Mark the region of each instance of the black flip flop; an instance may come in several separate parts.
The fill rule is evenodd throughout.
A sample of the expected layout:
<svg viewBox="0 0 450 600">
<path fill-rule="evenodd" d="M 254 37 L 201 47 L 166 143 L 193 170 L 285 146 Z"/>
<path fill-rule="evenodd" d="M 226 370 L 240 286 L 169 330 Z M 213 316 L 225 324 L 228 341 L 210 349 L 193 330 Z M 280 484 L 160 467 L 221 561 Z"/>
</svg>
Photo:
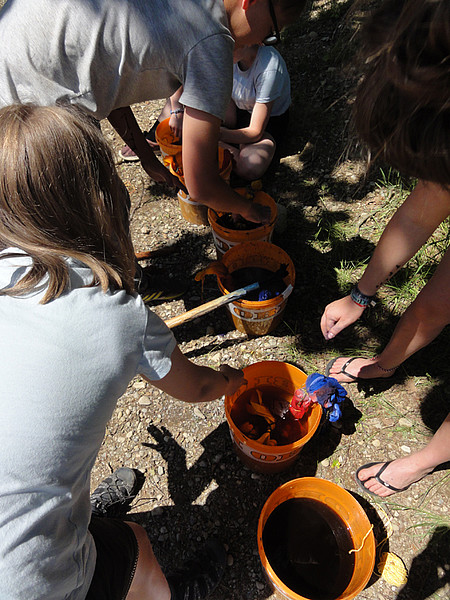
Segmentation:
<svg viewBox="0 0 450 600">
<path fill-rule="evenodd" d="M 346 369 L 351 362 L 358 359 L 366 359 L 367 357 L 360 356 L 350 357 L 344 364 L 339 372 L 339 373 L 332 374 L 330 375 L 330 371 L 335 362 L 339 359 L 344 357 L 340 356 L 332 359 L 327 363 L 325 370 L 325 374 L 328 378 L 329 376 L 336 378 L 336 375 L 342 374 L 351 379 L 351 381 L 343 382 L 339 382 L 346 384 L 355 382 L 364 383 L 369 383 L 375 381 L 384 381 L 388 380 L 393 376 L 387 377 L 380 377 L 362 378 L 349 373 Z"/>
<path fill-rule="evenodd" d="M 387 483 L 380 477 L 385 470 L 392 461 L 388 461 L 386 462 L 374 462 L 368 463 L 362 466 L 356 471 L 355 475 L 355 479 L 360 489 L 366 493 L 376 497 L 383 498 L 383 497 L 371 491 L 365 486 L 363 481 L 358 476 L 361 470 L 368 468 L 375 465 L 382 465 L 378 472 L 373 476 L 368 479 L 375 479 L 379 483 L 388 489 L 396 493 L 405 491 L 411 486 L 407 486 L 403 488 L 397 488 L 391 484 Z"/>
<path fill-rule="evenodd" d="M 344 364 L 339 373 L 333 374 L 332 373 L 331 377 L 335 377 L 337 375 L 342 374 L 350 378 L 355 382 L 364 381 L 371 381 L 368 379 L 363 379 L 358 377 L 351 374 L 345 370 L 348 365 L 353 361 L 360 358 L 365 358 L 363 357 L 350 357 Z M 326 365 L 325 374 L 327 377 L 330 376 L 330 370 L 337 360 L 345 357 L 337 357 L 330 360 Z M 352 383 L 350 382 L 343 382 L 346 383 Z"/>
</svg>

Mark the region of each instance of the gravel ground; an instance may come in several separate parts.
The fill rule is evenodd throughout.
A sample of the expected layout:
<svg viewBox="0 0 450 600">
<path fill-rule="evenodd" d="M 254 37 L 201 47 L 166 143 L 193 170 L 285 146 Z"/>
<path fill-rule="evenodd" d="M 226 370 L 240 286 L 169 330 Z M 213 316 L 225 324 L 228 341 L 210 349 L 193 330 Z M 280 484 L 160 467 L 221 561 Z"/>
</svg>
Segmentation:
<svg viewBox="0 0 450 600">
<path fill-rule="evenodd" d="M 448 364 L 449 327 L 431 346 L 405 363 L 390 381 L 346 386 L 350 397 L 341 427 L 324 427 L 305 447 L 291 470 L 271 476 L 248 471 L 234 453 L 222 400 L 207 404 L 184 404 L 165 395 L 138 378 L 131 382 L 127 392 L 119 401 L 93 472 L 93 486 L 114 469 L 123 465 L 137 468 L 145 474 L 145 484 L 132 506 L 131 517 L 146 527 L 157 555 L 165 570 L 175 566 L 211 534 L 220 537 L 228 548 L 228 569 L 212 600 L 272 600 L 276 597 L 267 583 L 259 559 L 256 538 L 258 518 L 268 496 L 283 483 L 297 477 L 314 476 L 332 481 L 353 493 L 371 519 L 378 544 L 389 532 L 388 542 L 383 548 L 399 555 L 410 572 L 407 585 L 396 587 L 375 575 L 358 597 L 365 600 L 415 600 L 450 598 L 450 484 L 447 470 L 437 471 L 403 493 L 382 502 L 358 493 L 354 472 L 363 463 L 402 456 L 423 447 L 450 409 Z M 325 304 L 342 295 L 335 271 L 344 261 L 364 261 L 377 243 L 374 227 L 388 198 L 376 185 L 379 173 L 364 179 L 364 169 L 348 126 L 354 85 L 359 76 L 353 60 L 353 31 L 345 20 L 346 2 L 319 2 L 300 24 L 289 30 L 281 49 L 290 70 L 293 91 L 292 126 L 279 169 L 264 180 L 264 188 L 286 211 L 286 229 L 275 232 L 273 241 L 287 251 L 296 267 L 296 284 L 278 329 L 263 337 L 251 338 L 235 330 L 223 308 L 173 330 L 183 352 L 197 363 L 217 367 L 223 362 L 239 368 L 265 359 L 294 363 L 307 373 L 322 372 L 331 356 L 359 352 L 372 356 L 386 343 L 398 318 L 398 312 L 379 306 L 331 343 L 324 343 L 318 325 Z M 175 193 L 150 182 L 138 163 L 121 163 L 117 166 L 132 198 L 131 228 L 136 251 L 165 248 L 168 253 L 147 263 L 162 269 L 166 276 L 190 282 L 184 298 L 152 307 L 165 320 L 219 295 L 214 279 L 208 277 L 203 294 L 192 275 L 216 258 L 210 227 L 195 226 L 182 219 Z M 149 102 L 135 107 L 137 118 L 145 130 L 154 122 L 163 102 Z M 353 226 L 353 234 L 344 239 L 325 233 L 325 224 Z M 123 145 L 107 123 L 101 125 L 116 151 Z"/>
<path fill-rule="evenodd" d="M 211 534 L 220 537 L 228 547 L 228 569 L 212 600 L 272 600 L 276 597 L 266 582 L 259 559 L 256 541 L 257 520 L 268 496 L 283 483 L 297 477 L 314 476 L 332 481 L 353 493 L 371 518 L 378 543 L 390 531 L 387 549 L 401 556 L 410 573 L 406 586 L 395 587 L 374 576 L 358 598 L 366 600 L 415 600 L 450 598 L 450 549 L 449 480 L 447 470 L 439 471 L 386 502 L 360 497 L 354 478 L 355 469 L 366 462 L 402 456 L 423 446 L 449 410 L 448 328 L 429 349 L 407 363 L 390 383 L 347 386 L 350 398 L 341 428 L 327 427 L 313 437 L 290 470 L 276 475 L 262 475 L 246 469 L 234 453 L 222 401 L 190 405 L 175 401 L 138 378 L 131 382 L 109 423 L 103 445 L 92 474 L 93 487 L 115 468 L 125 465 L 139 469 L 145 476 L 144 486 L 132 506 L 130 517 L 147 528 L 156 554 L 165 570 L 175 566 Z M 223 361 L 239 368 L 265 359 L 292 362 L 308 373 L 323 370 L 331 355 L 343 354 L 358 346 L 371 353 L 386 341 L 395 323 L 395 315 L 378 310 L 331 347 L 325 346 L 318 329 L 319 318 L 325 304 L 340 295 L 334 273 L 341 259 L 370 254 L 374 241 L 370 236 L 359 236 L 359 228 L 384 201 L 372 181 L 361 180 L 362 164 L 348 152 L 348 110 L 358 73 L 355 68 L 352 29 L 349 34 L 345 11 L 351 3 L 340 0 L 317 0 L 300 25 L 291 28 L 281 48 L 291 74 L 293 94 L 293 120 L 287 149 L 277 173 L 265 182 L 265 189 L 286 209 L 288 228 L 273 239 L 288 252 L 296 265 L 296 286 L 284 314 L 284 321 L 272 334 L 251 339 L 233 329 L 224 308 L 174 330 L 181 349 L 194 361 L 217 368 Z M 153 306 L 163 319 L 178 315 L 202 302 L 201 290 L 190 276 L 216 258 L 209 228 L 190 225 L 181 217 L 174 193 L 150 182 L 138 164 L 118 164 L 118 168 L 132 198 L 132 235 L 137 251 L 170 247 L 173 253 L 151 262 L 170 276 L 192 280 L 184 299 Z M 343 244 L 336 238 L 328 249 L 318 252 L 316 242 L 321 240 L 321 220 L 354 221 L 358 234 Z M 145 129 L 153 122 L 163 103 L 151 102 L 136 106 L 136 115 Z M 104 132 L 118 151 L 122 143 L 104 122 Z M 212 280 L 205 289 L 203 301 L 219 295 Z"/>
<path fill-rule="evenodd" d="M 448 395 L 439 374 L 442 364 L 413 365 L 388 382 L 347 387 L 350 397 L 341 427 L 326 427 L 307 444 L 291 470 L 270 476 L 249 471 L 234 454 L 222 400 L 206 404 L 185 404 L 175 400 L 138 378 L 131 382 L 109 424 L 105 440 L 93 473 L 94 487 L 107 473 L 124 464 L 145 473 L 145 483 L 131 510 L 131 517 L 147 528 L 157 556 L 166 570 L 176 565 L 208 536 L 219 536 L 228 548 L 228 568 L 222 583 L 212 596 L 213 600 L 275 599 L 265 579 L 258 554 L 256 535 L 258 519 L 265 500 L 281 484 L 297 477 L 314 476 L 332 481 L 352 492 L 371 518 L 378 543 L 386 536 L 386 525 L 391 534 L 386 548 L 400 556 L 409 570 L 408 585 L 398 588 L 375 576 L 358 598 L 370 600 L 417 600 L 449 597 L 450 537 L 448 503 L 450 488 L 446 471 L 437 472 L 387 503 L 360 496 L 353 474 L 362 463 L 405 455 L 423 446 L 444 413 Z M 235 330 L 223 308 L 173 330 L 183 352 L 195 362 L 217 368 L 223 362 L 239 368 L 263 360 L 291 361 L 306 372 L 323 371 L 328 358 L 346 346 L 328 348 L 321 338 L 318 323 L 323 308 L 335 291 L 323 288 L 322 269 L 333 270 L 333 256 L 321 255 L 307 245 L 316 225 L 316 206 L 298 192 L 304 188 L 304 170 L 296 154 L 283 157 L 279 170 L 265 185 L 268 192 L 287 209 L 287 229 L 275 233 L 273 242 L 285 248 L 296 264 L 297 282 L 281 323 L 273 333 L 253 339 Z M 138 163 L 119 163 L 118 168 L 132 196 L 132 231 L 137 251 L 166 247 L 171 253 L 150 262 L 169 276 L 190 280 L 189 288 L 184 298 L 152 307 L 165 320 L 219 295 L 214 279 L 208 280 L 203 294 L 191 275 L 216 258 L 210 227 L 192 225 L 182 218 L 175 194 L 150 182 Z M 384 200 L 366 189 L 351 207 L 359 220 L 366 210 Z M 135 107 L 139 119 L 144 127 L 156 116 L 161 103 L 149 103 Z M 380 342 L 376 321 L 364 323 L 356 333 L 373 346 Z M 105 123 L 105 132 L 117 150 L 122 143 Z M 427 420 L 427 406 L 437 398 L 440 409 Z M 348 162 L 346 176 L 350 183 L 359 167 Z M 328 176 L 319 168 L 318 188 Z M 337 193 L 335 211 L 340 211 L 343 197 Z"/>
</svg>

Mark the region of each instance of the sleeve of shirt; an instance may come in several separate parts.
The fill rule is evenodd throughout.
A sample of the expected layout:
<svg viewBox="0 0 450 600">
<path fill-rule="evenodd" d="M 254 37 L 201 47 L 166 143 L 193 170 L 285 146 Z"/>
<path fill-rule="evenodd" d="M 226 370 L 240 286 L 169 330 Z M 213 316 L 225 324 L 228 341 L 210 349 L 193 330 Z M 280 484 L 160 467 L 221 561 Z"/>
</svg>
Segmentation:
<svg viewBox="0 0 450 600">
<path fill-rule="evenodd" d="M 141 359 L 138 366 L 137 372 L 145 376 L 152 381 L 160 380 L 168 374 L 172 366 L 171 356 L 173 351 L 176 346 L 176 341 L 174 335 L 164 322 L 157 315 L 147 308 L 147 321 L 143 339 L 143 350 Z"/>
<path fill-rule="evenodd" d="M 215 34 L 204 39 L 195 45 L 188 54 L 184 62 L 183 92 L 180 101 L 183 105 L 197 109 L 213 115 L 223 120 L 231 97 L 233 77 L 233 50 L 234 44 L 230 35 L 222 34 Z"/>
<path fill-rule="evenodd" d="M 261 103 L 268 103 L 273 101 L 281 95 L 283 87 L 283 75 L 277 70 L 271 69 L 263 72 L 259 75 L 255 83 L 256 93 L 256 102 Z"/>
</svg>

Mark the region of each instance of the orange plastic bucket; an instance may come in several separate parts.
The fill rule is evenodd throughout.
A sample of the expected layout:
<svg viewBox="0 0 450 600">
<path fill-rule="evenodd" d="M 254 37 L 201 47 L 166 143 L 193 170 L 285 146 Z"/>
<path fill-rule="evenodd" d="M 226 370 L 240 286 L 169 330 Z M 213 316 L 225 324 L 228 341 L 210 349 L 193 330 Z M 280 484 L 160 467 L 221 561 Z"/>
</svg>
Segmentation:
<svg viewBox="0 0 450 600">
<path fill-rule="evenodd" d="M 182 146 L 180 138 L 174 136 L 169 126 L 169 117 L 158 124 L 155 133 L 155 138 L 160 148 L 164 163 L 167 167 L 172 162 L 166 158 L 168 157 L 174 157 L 181 167 L 181 160 Z"/>
<path fill-rule="evenodd" d="M 238 230 L 230 229 L 219 224 L 218 221 L 225 213 L 221 212 L 217 213 L 211 209 L 208 210 L 208 221 L 211 226 L 218 259 L 231 248 L 236 245 L 244 242 L 257 241 L 271 241 L 275 224 L 277 217 L 277 209 L 276 204 L 272 197 L 262 191 L 257 191 L 252 201 L 270 207 L 271 214 L 269 223 L 249 230 Z M 234 190 L 242 195 L 246 195 L 249 192 L 244 188 L 239 188 Z"/>
<path fill-rule="evenodd" d="M 182 190 L 179 190 L 177 195 L 179 202 L 181 214 L 187 221 L 193 224 L 207 226 L 209 225 L 208 216 L 208 207 L 197 202 L 191 198 L 191 196 Z M 218 151 L 219 169 L 220 176 L 229 183 L 232 167 L 231 155 L 227 152 L 225 152 L 223 148 L 219 147 Z"/>
<path fill-rule="evenodd" d="M 300 422 L 301 432 L 301 438 L 291 444 L 274 446 L 263 444 L 249 438 L 237 427 L 232 418 L 232 409 L 235 403 L 249 390 L 255 389 L 274 388 L 278 389 L 282 395 L 292 396 L 296 389 L 303 386 L 307 377 L 305 373 L 298 368 L 287 363 L 276 361 L 262 361 L 246 367 L 242 370 L 247 383 L 242 386 L 231 396 L 225 396 L 225 412 L 235 450 L 242 462 L 254 471 L 266 473 L 274 473 L 286 470 L 295 462 L 299 453 L 303 447 L 312 437 L 318 428 L 322 414 L 322 409 L 318 404 L 314 404 L 311 409 Z"/>
<path fill-rule="evenodd" d="M 354 555 L 354 564 L 349 583 L 343 592 L 329 600 L 350 600 L 359 594 L 366 586 L 372 574 L 374 567 L 376 550 L 374 537 L 369 519 L 361 506 L 351 494 L 336 484 L 323 479 L 312 477 L 305 477 L 290 481 L 276 489 L 267 500 L 261 512 L 258 524 L 257 539 L 259 555 L 266 576 L 278 599 L 287 600 L 314 600 L 314 598 L 302 596 L 298 594 L 285 585 L 275 572 L 267 557 L 263 541 L 264 528 L 269 517 L 275 509 L 283 503 L 294 498 L 312 499 L 321 503 L 336 514 L 343 523 L 351 538 L 353 548 L 349 551 Z M 323 560 L 328 560 L 326 555 Z"/>
<path fill-rule="evenodd" d="M 263 241 L 248 242 L 233 246 L 222 256 L 221 261 L 230 273 L 242 268 L 257 267 L 276 272 L 282 264 L 287 264 L 288 275 L 283 279 L 286 287 L 282 294 L 271 299 L 263 301 L 250 301 L 243 298 L 227 304 L 227 308 L 234 325 L 237 330 L 250 335 L 264 335 L 274 330 L 280 322 L 289 296 L 292 292 L 295 282 L 295 270 L 293 262 L 285 251 L 271 243 Z M 221 292 L 224 296 L 231 291 L 226 289 L 223 279 L 218 276 L 218 285 Z"/>
<path fill-rule="evenodd" d="M 182 161 L 182 147 L 180 139 L 174 136 L 169 126 L 169 117 L 157 126 L 155 134 L 156 140 L 160 147 L 164 165 L 185 185 Z M 177 195 L 182 216 L 190 223 L 198 225 L 209 225 L 208 218 L 208 207 L 197 202 L 187 193 L 180 189 Z M 218 156 L 219 170 L 220 176 L 229 183 L 232 167 L 231 155 L 221 147 L 218 147 Z"/>
</svg>

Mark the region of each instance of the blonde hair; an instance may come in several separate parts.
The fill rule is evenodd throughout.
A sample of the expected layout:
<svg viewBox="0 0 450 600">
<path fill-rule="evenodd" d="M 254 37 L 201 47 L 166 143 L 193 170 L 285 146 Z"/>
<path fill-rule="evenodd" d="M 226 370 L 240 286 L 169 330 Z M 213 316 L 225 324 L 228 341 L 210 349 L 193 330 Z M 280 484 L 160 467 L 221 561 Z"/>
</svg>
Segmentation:
<svg viewBox="0 0 450 600">
<path fill-rule="evenodd" d="M 125 187 L 117 175 L 112 154 L 96 122 L 73 107 L 44 107 L 33 105 L 14 105 L 0 109 L 0 244 L 6 248 L 18 247 L 32 258 L 32 268 L 13 286 L 0 291 L 2 295 L 19 296 L 32 292 L 48 275 L 48 286 L 41 302 L 45 303 L 61 295 L 69 283 L 69 271 L 65 258 L 70 257 L 79 260 L 90 268 L 93 274 L 92 286 L 99 284 L 104 292 L 111 286 L 132 293 L 135 264 L 133 248 L 129 234 Z"/>
</svg>

